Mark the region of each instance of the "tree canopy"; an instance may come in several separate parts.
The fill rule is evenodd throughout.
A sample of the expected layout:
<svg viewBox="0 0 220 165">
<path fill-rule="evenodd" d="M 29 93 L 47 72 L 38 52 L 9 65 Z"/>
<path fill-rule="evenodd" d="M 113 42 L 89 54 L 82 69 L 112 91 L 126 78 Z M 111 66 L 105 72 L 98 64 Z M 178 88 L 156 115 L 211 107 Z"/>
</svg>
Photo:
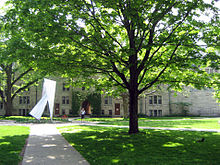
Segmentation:
<svg viewBox="0 0 220 165">
<path fill-rule="evenodd" d="M 13 26 L 6 27 L 7 21 L 1 16 L 0 23 L 1 26 L 0 31 L 0 100 L 4 103 L 5 115 L 9 116 L 12 115 L 13 106 L 12 102 L 16 96 L 27 89 L 27 88 L 35 83 L 44 76 L 46 72 L 36 72 L 36 69 L 31 61 L 24 60 L 26 56 L 30 54 L 33 50 L 23 39 L 22 34 L 20 34 L 18 30 L 18 26 L 12 27 Z"/>
<path fill-rule="evenodd" d="M 126 89 L 129 93 L 130 128 L 129 133 L 138 133 L 138 125 L 137 112 L 138 106 L 137 101 L 140 94 L 149 89 L 160 84 L 169 84 L 169 87 L 179 89 L 184 85 L 186 86 L 190 85 L 198 88 L 205 87 L 214 87 L 219 88 L 219 75 L 217 72 L 210 75 L 205 72 L 205 67 L 212 67 L 219 70 L 219 55 L 215 52 L 213 48 L 219 47 L 219 10 L 215 5 L 214 0 L 210 3 L 206 3 L 202 0 L 133 0 L 76 0 L 72 1 L 66 0 L 55 0 L 51 1 L 43 0 L 39 1 L 23 0 L 10 0 L 11 8 L 7 14 L 8 18 L 12 17 L 16 18 L 16 26 L 22 27 L 20 32 L 24 34 L 24 39 L 32 45 L 39 48 L 40 53 L 34 56 L 34 60 L 40 60 L 38 64 L 44 66 L 45 63 L 56 67 L 60 66 L 62 72 L 72 76 L 92 77 L 98 74 L 97 79 L 88 79 L 90 81 L 110 86 L 116 85 L 118 89 Z M 202 20 L 200 16 L 204 14 L 208 14 L 208 20 Z M 204 43 L 202 46 L 200 40 Z"/>
</svg>

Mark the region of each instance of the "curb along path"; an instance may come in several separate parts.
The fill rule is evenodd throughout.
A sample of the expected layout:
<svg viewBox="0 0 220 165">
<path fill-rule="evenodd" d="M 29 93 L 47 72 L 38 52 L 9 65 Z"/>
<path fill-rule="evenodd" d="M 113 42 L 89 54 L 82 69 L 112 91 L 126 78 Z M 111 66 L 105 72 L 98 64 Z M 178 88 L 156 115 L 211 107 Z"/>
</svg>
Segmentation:
<svg viewBox="0 0 220 165">
<path fill-rule="evenodd" d="M 28 140 L 27 146 L 25 150 L 24 157 L 22 163 L 22 165 L 89 165 L 89 163 L 80 155 L 78 151 L 77 151 L 64 139 L 56 128 L 55 125 L 49 124 L 36 124 L 29 127 L 31 128 L 30 133 Z"/>
</svg>

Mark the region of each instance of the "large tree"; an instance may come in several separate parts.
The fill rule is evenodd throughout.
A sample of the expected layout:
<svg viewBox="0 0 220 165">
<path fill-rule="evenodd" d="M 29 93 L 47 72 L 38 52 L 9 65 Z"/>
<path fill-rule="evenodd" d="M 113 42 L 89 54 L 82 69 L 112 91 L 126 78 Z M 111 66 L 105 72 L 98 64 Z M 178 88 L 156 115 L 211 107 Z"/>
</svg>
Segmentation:
<svg viewBox="0 0 220 165">
<path fill-rule="evenodd" d="M 213 51 L 207 51 L 206 47 L 215 47 L 218 45 L 219 27 L 218 9 L 214 7 L 214 0 L 209 5 L 202 0 L 124 0 L 57 0 L 50 1 L 46 0 L 37 1 L 23 0 L 11 0 L 12 5 L 12 9 L 8 12 L 9 16 L 16 16 L 20 25 L 24 30 L 26 40 L 41 48 L 42 51 L 51 53 L 39 56 L 35 56 L 36 59 L 42 59 L 42 63 L 46 60 L 55 64 L 63 66 L 62 71 L 75 76 L 93 77 L 90 75 L 100 74 L 96 80 L 96 84 L 105 82 L 106 86 L 113 85 L 118 85 L 117 89 L 126 89 L 129 94 L 129 112 L 130 114 L 129 133 L 135 133 L 139 132 L 137 115 L 138 109 L 138 96 L 151 87 L 161 84 L 170 84 L 169 87 L 181 88 L 184 85 L 190 85 L 200 88 L 205 86 L 210 87 L 215 85 L 218 79 L 217 74 L 213 75 L 207 75 L 203 68 L 210 66 L 218 68 L 219 62 L 219 56 Z M 210 13 L 208 20 L 205 21 L 201 19 L 200 15 L 205 12 Z M 200 40 L 206 43 L 202 46 L 198 44 Z"/>
</svg>

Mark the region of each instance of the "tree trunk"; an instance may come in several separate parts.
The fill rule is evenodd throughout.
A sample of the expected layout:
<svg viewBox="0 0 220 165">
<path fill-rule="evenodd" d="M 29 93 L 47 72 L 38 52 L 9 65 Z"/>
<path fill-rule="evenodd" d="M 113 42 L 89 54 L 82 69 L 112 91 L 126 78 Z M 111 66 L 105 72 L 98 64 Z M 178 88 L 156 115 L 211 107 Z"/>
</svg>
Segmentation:
<svg viewBox="0 0 220 165">
<path fill-rule="evenodd" d="M 5 102 L 4 106 L 5 112 L 5 116 L 12 116 L 12 108 L 13 110 L 12 100 Z"/>
<path fill-rule="evenodd" d="M 12 104 L 12 64 L 10 65 L 6 68 L 7 84 L 5 92 L 6 98 L 5 103 L 4 101 L 5 111 L 5 116 L 11 116 L 12 114 L 13 105 Z"/>
<path fill-rule="evenodd" d="M 5 92 L 6 96 L 6 100 L 4 102 L 5 116 L 11 116 L 12 114 L 13 105 L 12 104 L 12 95 L 11 86 L 11 82 L 8 82 L 7 87 L 5 88 L 7 88 Z"/>
<path fill-rule="evenodd" d="M 129 90 L 129 99 L 130 103 L 129 106 L 130 104 L 129 109 L 130 114 L 129 127 L 129 134 L 134 134 L 139 132 L 138 125 L 138 115 L 137 117 L 138 109 L 138 91 L 136 90 Z"/>
</svg>

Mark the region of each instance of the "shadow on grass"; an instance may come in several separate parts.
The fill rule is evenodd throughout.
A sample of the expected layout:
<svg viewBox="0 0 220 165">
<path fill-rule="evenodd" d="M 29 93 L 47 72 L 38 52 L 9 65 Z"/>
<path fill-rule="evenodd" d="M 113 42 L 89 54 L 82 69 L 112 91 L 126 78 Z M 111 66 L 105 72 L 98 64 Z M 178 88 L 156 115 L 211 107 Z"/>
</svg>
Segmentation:
<svg viewBox="0 0 220 165">
<path fill-rule="evenodd" d="M 86 126 L 77 126 L 73 127 L 64 127 L 60 129 L 64 131 L 62 134 L 67 140 L 74 147 L 92 164 L 121 164 L 125 165 L 142 164 L 208 164 L 220 164 L 220 133 L 201 132 L 179 131 L 150 130 L 144 130 L 145 133 L 141 133 L 133 135 L 127 134 L 128 129 L 116 128 L 110 128 Z M 205 142 L 196 142 L 203 137 L 205 138 Z M 72 131 L 75 133 L 68 133 L 68 131 Z"/>
<path fill-rule="evenodd" d="M 20 154 L 25 144 L 26 140 L 28 136 L 29 135 L 16 135 L 12 136 L 4 136 L 0 137 L 0 165 L 18 165 L 18 163 L 22 160 L 22 156 L 21 158 Z"/>
</svg>

